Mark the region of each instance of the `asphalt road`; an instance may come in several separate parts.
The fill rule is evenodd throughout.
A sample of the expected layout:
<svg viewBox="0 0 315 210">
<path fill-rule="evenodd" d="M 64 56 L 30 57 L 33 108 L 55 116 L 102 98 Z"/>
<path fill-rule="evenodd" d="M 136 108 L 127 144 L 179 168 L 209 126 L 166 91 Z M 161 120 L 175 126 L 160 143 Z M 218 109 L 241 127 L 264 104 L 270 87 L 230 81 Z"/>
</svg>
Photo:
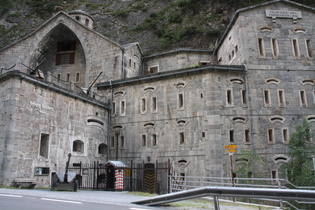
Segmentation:
<svg viewBox="0 0 315 210">
<path fill-rule="evenodd" d="M 88 191 L 70 192 L 61 192 L 45 190 L 28 190 L 24 189 L 20 190 L 0 188 L 0 210 L 15 210 L 19 209 L 32 210 L 64 210 L 62 209 L 71 210 L 100 210 L 98 209 L 107 210 L 153 210 L 151 209 L 160 210 L 165 210 L 168 208 L 158 207 L 149 207 L 132 204 L 130 202 L 147 198 L 142 196 L 131 195 L 127 193 L 121 192 Z"/>
</svg>

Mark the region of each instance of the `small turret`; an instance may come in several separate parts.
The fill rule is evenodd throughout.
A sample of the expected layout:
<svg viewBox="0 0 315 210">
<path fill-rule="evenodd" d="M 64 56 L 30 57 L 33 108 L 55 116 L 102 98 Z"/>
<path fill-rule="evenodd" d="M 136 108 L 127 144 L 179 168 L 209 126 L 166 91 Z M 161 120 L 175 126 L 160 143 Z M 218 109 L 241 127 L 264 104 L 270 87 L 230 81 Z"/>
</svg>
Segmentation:
<svg viewBox="0 0 315 210">
<path fill-rule="evenodd" d="M 90 28 L 91 29 L 93 29 L 94 19 L 88 14 L 80 10 L 73 10 L 75 11 L 70 11 L 68 14 L 76 20 L 82 24 Z"/>
</svg>

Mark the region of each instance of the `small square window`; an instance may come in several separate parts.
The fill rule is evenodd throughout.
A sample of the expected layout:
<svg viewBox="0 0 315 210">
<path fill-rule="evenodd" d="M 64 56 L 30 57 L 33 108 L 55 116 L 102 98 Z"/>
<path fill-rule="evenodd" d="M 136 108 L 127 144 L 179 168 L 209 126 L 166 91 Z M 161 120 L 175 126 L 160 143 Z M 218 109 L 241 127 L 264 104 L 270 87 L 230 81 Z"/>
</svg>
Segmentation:
<svg viewBox="0 0 315 210">
<path fill-rule="evenodd" d="M 50 168 L 48 167 L 36 167 L 35 170 L 35 175 L 49 175 L 50 171 Z"/>
</svg>

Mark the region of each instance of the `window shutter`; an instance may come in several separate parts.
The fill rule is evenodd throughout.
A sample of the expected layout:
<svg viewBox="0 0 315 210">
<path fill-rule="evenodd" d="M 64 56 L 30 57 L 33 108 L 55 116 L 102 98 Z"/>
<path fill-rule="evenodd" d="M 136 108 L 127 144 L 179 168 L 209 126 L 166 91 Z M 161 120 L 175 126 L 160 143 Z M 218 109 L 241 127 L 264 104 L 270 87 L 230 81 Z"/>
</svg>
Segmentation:
<svg viewBox="0 0 315 210">
<path fill-rule="evenodd" d="M 56 65 L 60 65 L 61 63 L 61 54 L 56 54 Z"/>
</svg>

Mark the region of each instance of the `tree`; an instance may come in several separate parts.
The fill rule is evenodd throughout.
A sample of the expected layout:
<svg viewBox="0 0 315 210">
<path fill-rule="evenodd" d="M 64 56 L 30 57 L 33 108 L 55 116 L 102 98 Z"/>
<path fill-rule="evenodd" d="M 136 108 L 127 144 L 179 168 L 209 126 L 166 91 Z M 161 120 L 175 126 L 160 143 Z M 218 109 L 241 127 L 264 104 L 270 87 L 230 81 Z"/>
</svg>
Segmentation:
<svg viewBox="0 0 315 210">
<path fill-rule="evenodd" d="M 315 186 L 315 180 L 313 160 L 312 158 L 315 156 L 315 144 L 312 138 L 312 132 L 310 124 L 304 119 L 303 123 L 299 124 L 291 136 L 288 145 L 289 150 L 288 155 L 290 158 L 289 162 L 284 165 L 284 167 L 288 173 L 288 177 L 289 181 L 298 186 Z"/>
</svg>

